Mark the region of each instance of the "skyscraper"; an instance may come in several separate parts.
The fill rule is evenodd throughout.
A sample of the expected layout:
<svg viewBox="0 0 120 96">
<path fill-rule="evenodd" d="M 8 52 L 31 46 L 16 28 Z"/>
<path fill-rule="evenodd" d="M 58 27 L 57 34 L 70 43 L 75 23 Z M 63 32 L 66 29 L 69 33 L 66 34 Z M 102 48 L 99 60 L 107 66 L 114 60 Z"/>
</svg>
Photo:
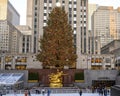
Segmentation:
<svg viewBox="0 0 120 96">
<path fill-rule="evenodd" d="M 91 20 L 93 12 L 96 11 L 97 7 L 98 9 L 98 5 L 96 4 L 88 4 L 88 31 L 89 29 L 88 34 L 88 39 L 89 37 L 88 42 L 89 46 L 88 51 L 89 49 L 89 54 L 93 54 L 93 48 L 94 50 L 93 46 L 94 48 L 93 43 L 93 35 L 92 28 L 92 24 Z"/>
<path fill-rule="evenodd" d="M 6 20 L 10 22 L 11 24 L 15 25 L 19 25 L 20 21 L 20 15 L 19 14 L 9 1 L 10 0 L 0 0 L 0 20 Z"/>
<path fill-rule="evenodd" d="M 77 62 L 79 65 L 79 59 L 80 54 L 88 53 L 88 23 L 87 25 L 88 21 L 88 0 L 27 0 L 27 25 L 29 25 L 32 29 L 32 51 L 33 53 L 37 53 L 40 47 L 39 47 L 40 45 L 38 41 L 39 41 L 42 36 L 43 32 L 43 27 L 46 26 L 46 22 L 50 12 L 51 12 L 52 8 L 55 7 L 57 2 L 58 2 L 62 5 L 60 6 L 65 9 L 68 13 L 69 25 L 70 23 L 74 31 L 74 37 L 75 43 L 74 43 L 76 47 L 76 51 L 78 56 L 78 62 Z"/>
<path fill-rule="evenodd" d="M 98 6 L 97 4 L 88 4 L 88 30 L 89 30 L 93 29 L 91 27 L 92 22 L 91 24 L 91 20 L 93 12 L 97 10 Z"/>
<path fill-rule="evenodd" d="M 8 0 L 0 0 L 0 52 L 7 51 L 5 52 L 14 53 L 19 52 L 19 38 L 21 34 L 20 34 L 19 30 L 18 30 L 13 26 L 18 25 L 19 25 L 20 18 L 19 14 L 11 4 Z"/>
<path fill-rule="evenodd" d="M 116 9 L 112 9 L 114 8 L 111 6 L 100 6 L 94 13 L 92 19 L 92 30 L 94 37 L 95 41 L 94 39 L 94 52 L 96 53 L 100 53 L 100 47 L 101 47 L 107 44 L 113 40 L 118 39 L 120 39 L 120 34 L 119 36 L 120 30 L 120 8 Z"/>
</svg>

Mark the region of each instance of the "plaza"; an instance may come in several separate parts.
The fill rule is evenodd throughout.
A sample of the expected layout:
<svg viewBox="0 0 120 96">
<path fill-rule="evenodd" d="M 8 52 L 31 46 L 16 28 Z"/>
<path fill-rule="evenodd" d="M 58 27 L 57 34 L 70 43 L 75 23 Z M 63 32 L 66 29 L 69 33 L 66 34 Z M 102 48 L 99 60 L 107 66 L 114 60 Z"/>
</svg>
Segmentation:
<svg viewBox="0 0 120 96">
<path fill-rule="evenodd" d="M 0 96 L 107 96 L 117 96 L 117 94 L 120 94 L 117 86 L 112 89 L 112 86 L 116 85 L 120 85 L 120 71 L 119 73 L 120 65 L 120 38 L 119 31 L 120 27 L 115 26 L 119 26 L 120 18 L 118 18 L 120 14 L 120 8 L 115 9 L 111 6 L 97 6 L 93 9 L 89 8 L 89 0 L 26 0 L 27 5 L 26 16 L 26 25 L 20 25 L 20 15 L 11 3 L 9 1 L 11 0 L 0 0 L 0 17 L 0 66 Z M 90 29 L 89 28 L 89 16 L 91 20 Z M 91 15 L 88 14 L 91 10 Z"/>
</svg>

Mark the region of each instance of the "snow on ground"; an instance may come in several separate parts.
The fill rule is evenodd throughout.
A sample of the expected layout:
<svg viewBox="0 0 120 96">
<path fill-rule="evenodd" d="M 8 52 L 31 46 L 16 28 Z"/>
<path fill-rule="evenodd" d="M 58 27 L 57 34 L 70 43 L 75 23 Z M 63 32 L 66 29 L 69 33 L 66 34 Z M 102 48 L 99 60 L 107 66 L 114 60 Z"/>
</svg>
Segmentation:
<svg viewBox="0 0 120 96">
<path fill-rule="evenodd" d="M 58 93 L 56 94 L 50 94 L 50 96 L 81 96 L 77 93 Z M 101 96 L 97 93 L 83 93 L 82 96 Z M 5 96 L 26 96 L 23 94 L 5 94 L 7 95 L 2 95 Z M 47 96 L 47 94 L 44 95 L 40 94 L 31 94 L 31 96 Z M 106 95 L 109 96 L 111 95 Z"/>
</svg>

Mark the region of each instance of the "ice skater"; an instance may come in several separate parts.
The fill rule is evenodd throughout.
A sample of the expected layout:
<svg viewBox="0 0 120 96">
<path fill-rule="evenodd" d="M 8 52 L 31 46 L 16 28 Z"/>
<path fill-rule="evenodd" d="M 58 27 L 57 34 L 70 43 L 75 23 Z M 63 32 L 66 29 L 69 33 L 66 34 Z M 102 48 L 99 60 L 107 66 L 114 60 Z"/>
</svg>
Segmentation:
<svg viewBox="0 0 120 96">
<path fill-rule="evenodd" d="M 82 90 L 80 90 L 79 93 L 80 96 L 82 96 Z"/>
</svg>

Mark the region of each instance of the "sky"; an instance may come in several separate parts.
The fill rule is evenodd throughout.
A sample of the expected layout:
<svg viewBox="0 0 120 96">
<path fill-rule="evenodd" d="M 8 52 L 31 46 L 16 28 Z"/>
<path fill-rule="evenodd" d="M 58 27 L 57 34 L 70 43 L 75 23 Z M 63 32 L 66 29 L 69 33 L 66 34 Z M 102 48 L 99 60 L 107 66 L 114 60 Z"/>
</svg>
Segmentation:
<svg viewBox="0 0 120 96">
<path fill-rule="evenodd" d="M 9 0 L 11 3 L 13 5 L 20 15 L 20 25 L 25 25 L 26 23 L 26 12 L 27 0 Z M 101 5 L 106 6 L 113 6 L 115 8 L 120 7 L 120 0 L 89 0 L 89 3 Z"/>
</svg>

